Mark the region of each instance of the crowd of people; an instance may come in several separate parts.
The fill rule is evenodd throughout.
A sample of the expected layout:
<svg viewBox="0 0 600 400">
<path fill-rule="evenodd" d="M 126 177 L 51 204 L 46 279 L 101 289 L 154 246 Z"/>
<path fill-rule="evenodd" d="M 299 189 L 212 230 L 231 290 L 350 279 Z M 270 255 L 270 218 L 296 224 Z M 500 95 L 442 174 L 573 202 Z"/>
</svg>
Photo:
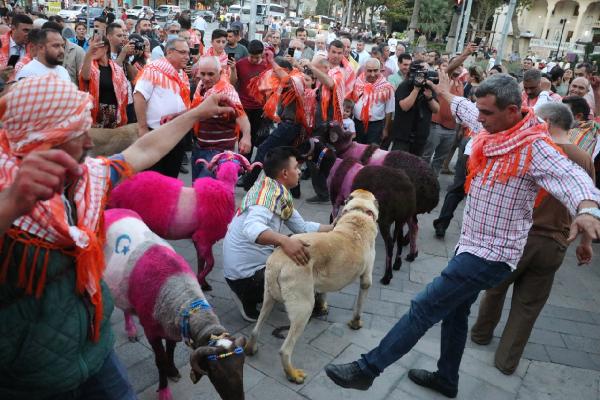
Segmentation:
<svg viewBox="0 0 600 400">
<path fill-rule="evenodd" d="M 61 18 L 12 12 L 6 15 L 6 25 L 0 25 L 0 66 L 5 85 L 0 102 L 0 234 L 0 316 L 1 336 L 0 393 L 11 398 L 91 398 L 106 389 L 105 398 L 135 398 L 123 368 L 114 354 L 109 322 L 113 304 L 101 277 L 102 214 L 109 189 L 134 171 L 150 169 L 174 178 L 185 171 L 186 152 L 191 151 L 192 179 L 212 175 L 202 162 L 224 151 L 236 151 L 264 166 L 242 177 L 238 182 L 247 192 L 224 240 L 224 275 L 244 320 L 256 321 L 262 297 L 266 260 L 277 245 L 300 266 L 309 262 L 305 242 L 283 234 L 284 224 L 294 233 L 332 230 L 332 225 L 305 221 L 294 208 L 293 199 L 300 197 L 300 177 L 311 178 L 316 195 L 306 202 L 328 203 L 327 181 L 317 168 L 321 160 L 306 160 L 307 168 L 301 173 L 297 146 L 336 123 L 359 142 L 412 153 L 425 159 L 436 173 L 455 174 L 434 225 L 436 236 L 443 238 L 460 200 L 467 197 L 460 240 L 447 268 L 411 304 L 411 308 L 377 346 L 354 363 L 326 366 L 327 375 L 341 387 L 366 390 L 381 372 L 407 352 L 432 325 L 442 320 L 442 350 L 437 372 L 410 370 L 412 381 L 454 398 L 458 389 L 458 371 L 467 336 L 467 315 L 480 290 L 486 290 L 471 337 L 476 343 L 489 344 L 509 285 L 515 285 L 509 319 L 496 352 L 495 366 L 505 374 L 514 373 L 537 317 L 547 299 L 569 242 L 582 233 L 576 254 L 580 263 L 590 263 L 593 239 L 600 239 L 600 192 L 592 181 L 600 170 L 600 79 L 591 63 L 545 66 L 545 73 L 525 57 L 520 73 L 511 76 L 500 66 L 464 66 L 478 46 L 470 43 L 461 54 L 453 56 L 417 47 L 410 54 L 402 43 L 381 43 L 368 50 L 364 41 L 353 44 L 351 35 L 323 33 L 311 40 L 302 26 L 289 35 L 268 25 L 263 40 L 245 40 L 242 25 L 213 30 L 208 39 L 205 21 L 191 21 L 189 12 L 157 29 L 148 18 L 118 19 L 114 15 L 97 17 L 90 37 L 85 23 L 67 26 Z M 85 157 L 92 144 L 87 132 L 90 127 L 115 128 L 137 122 L 139 139 L 124 152 L 101 160 Z M 448 166 L 458 148 L 454 173 Z"/>
</svg>

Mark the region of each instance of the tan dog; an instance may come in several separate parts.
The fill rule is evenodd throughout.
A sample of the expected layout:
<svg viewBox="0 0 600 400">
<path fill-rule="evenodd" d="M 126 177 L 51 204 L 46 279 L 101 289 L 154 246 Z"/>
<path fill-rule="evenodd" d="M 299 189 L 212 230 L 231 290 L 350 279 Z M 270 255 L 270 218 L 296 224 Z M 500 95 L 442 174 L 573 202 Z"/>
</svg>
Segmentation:
<svg viewBox="0 0 600 400">
<path fill-rule="evenodd" d="M 95 157 L 100 156 L 104 156 L 108 157 L 121 152 L 131 145 L 138 137 L 138 124 L 136 123 L 122 126 L 114 129 L 98 128 L 91 128 L 88 132 L 94 144 L 94 146 L 91 151 L 91 155 Z"/>
<path fill-rule="evenodd" d="M 316 292 L 321 294 L 340 290 L 360 276 L 360 291 L 354 307 L 353 318 L 348 324 L 353 330 L 362 328 L 361 313 L 363 304 L 372 281 L 372 273 L 375 256 L 375 241 L 377 233 L 378 204 L 372 193 L 364 190 L 355 190 L 350 195 L 332 231 L 324 233 L 311 233 L 294 235 L 309 244 L 310 262 L 304 266 L 297 265 L 280 249 L 276 249 L 267 261 L 265 275 L 264 302 L 256 325 L 246 346 L 246 354 L 251 355 L 257 351 L 257 337 L 262 326 L 268 317 L 276 301 L 284 303 L 290 322 L 290 329 L 280 351 L 283 368 L 289 380 L 299 384 L 304 382 L 306 375 L 302 370 L 294 368 L 291 363 L 291 355 L 297 340 L 304 330 L 313 310 Z"/>
</svg>

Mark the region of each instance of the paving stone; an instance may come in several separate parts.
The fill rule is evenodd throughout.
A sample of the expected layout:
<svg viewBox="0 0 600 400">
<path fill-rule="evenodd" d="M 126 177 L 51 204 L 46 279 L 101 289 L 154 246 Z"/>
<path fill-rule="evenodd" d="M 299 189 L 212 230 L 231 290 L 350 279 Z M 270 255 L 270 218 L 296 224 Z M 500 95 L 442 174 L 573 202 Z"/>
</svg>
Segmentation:
<svg viewBox="0 0 600 400">
<path fill-rule="evenodd" d="M 600 318 L 600 314 L 588 312 L 588 311 L 578 309 L 562 307 L 554 305 L 546 305 L 542 311 L 542 315 L 547 316 L 559 318 L 572 321 L 584 322 L 589 323 L 596 324 L 600 323 L 600 319 L 596 320 L 593 314 L 595 314 Z"/>
<path fill-rule="evenodd" d="M 371 299 L 366 301 L 363 305 L 363 313 L 368 313 L 376 315 L 386 316 L 391 317 L 395 317 L 396 313 L 396 305 L 393 303 L 377 300 Z"/>
<path fill-rule="evenodd" d="M 560 333 L 543 330 L 534 328 L 528 342 L 535 343 L 545 345 L 549 345 L 557 347 L 566 347 L 562 337 Z M 562 335 L 569 336 L 564 334 Z"/>
<path fill-rule="evenodd" d="M 582 336 L 595 339 L 600 339 L 600 326 L 596 324 L 593 324 L 578 322 L 575 323 L 581 334 Z"/>
<path fill-rule="evenodd" d="M 580 331 L 575 323 L 571 321 L 566 320 L 552 317 L 541 317 L 536 320 L 535 327 L 539 329 L 555 332 L 571 334 L 576 335 L 580 335 Z"/>
<path fill-rule="evenodd" d="M 538 344 L 532 343 L 528 343 L 525 348 L 522 358 L 532 360 L 545 362 L 549 362 L 551 361 L 545 346 Z"/>
<path fill-rule="evenodd" d="M 406 294 L 399 290 L 393 289 L 381 288 L 381 300 L 391 302 L 397 303 L 405 305 L 409 305 L 414 295 Z"/>
<path fill-rule="evenodd" d="M 310 345 L 328 354 L 333 357 L 337 357 L 342 351 L 352 343 L 349 337 L 346 336 L 346 327 L 340 324 L 331 324 L 328 328 L 319 335 L 310 341 Z"/>
<path fill-rule="evenodd" d="M 330 307 L 329 312 L 327 316 L 327 321 L 336 323 L 345 324 L 353 318 L 353 314 L 352 310 L 341 309 L 334 307 Z M 369 328 L 371 323 L 372 318 L 372 314 L 362 312 L 361 319 L 363 322 L 363 328 Z"/>
<path fill-rule="evenodd" d="M 150 358 L 152 363 L 154 363 L 154 355 L 152 351 L 140 343 L 138 342 L 127 342 L 115 348 L 115 351 L 118 355 L 118 357 L 125 367 L 128 368 L 145 359 Z"/>
<path fill-rule="evenodd" d="M 281 384 L 275 380 L 269 377 L 265 377 L 252 389 L 247 394 L 245 397 L 248 400 L 282 399 L 297 400 L 303 400 L 306 398 L 297 393 L 293 390 Z"/>
<path fill-rule="evenodd" d="M 546 346 L 551 362 L 584 369 L 600 369 L 592 360 L 587 352 L 575 350 L 554 347 L 552 346 Z"/>
<path fill-rule="evenodd" d="M 355 390 L 344 390 L 331 381 L 322 370 L 309 384 L 300 390 L 300 394 L 311 400 L 347 400 L 360 399 L 379 400 L 390 399 L 389 395 L 393 390 L 397 383 L 406 373 L 406 369 L 401 366 L 396 364 L 391 366 L 375 380 L 368 392 L 364 392 Z M 366 352 L 366 348 L 353 344 L 347 348 L 336 358 L 331 362 L 337 364 L 350 362 L 356 360 L 360 354 Z"/>
<path fill-rule="evenodd" d="M 568 349 L 583 351 L 588 353 L 592 353 L 600 355 L 600 340 L 578 336 L 570 335 L 563 334 L 563 338 L 566 345 Z"/>
<path fill-rule="evenodd" d="M 549 363 L 541 362 L 532 362 L 524 379 L 517 398 L 519 400 L 538 400 L 561 399 L 598 399 L 598 382 L 600 375 L 597 371 L 591 371 Z"/>
</svg>

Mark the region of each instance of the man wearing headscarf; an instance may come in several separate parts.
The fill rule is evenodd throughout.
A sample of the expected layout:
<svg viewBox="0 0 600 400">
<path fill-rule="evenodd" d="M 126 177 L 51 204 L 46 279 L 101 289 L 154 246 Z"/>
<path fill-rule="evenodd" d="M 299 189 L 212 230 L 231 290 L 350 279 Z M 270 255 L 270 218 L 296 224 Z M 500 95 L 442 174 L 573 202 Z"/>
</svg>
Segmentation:
<svg viewBox="0 0 600 400">
<path fill-rule="evenodd" d="M 0 398 L 21 399 L 46 398 L 90 398 L 92 393 L 102 393 L 104 399 L 134 399 L 135 395 L 113 350 L 114 338 L 110 328 L 110 316 L 114 307 L 108 289 L 101 279 L 104 267 L 103 246 L 103 210 L 109 190 L 126 174 L 142 170 L 152 165 L 172 148 L 199 119 L 206 119 L 216 114 L 233 112 L 231 108 L 218 106 L 220 98 L 207 99 L 202 105 L 141 138 L 123 152 L 108 159 L 85 157 L 92 144 L 87 132 L 92 124 L 91 110 L 93 105 L 90 95 L 77 90 L 76 86 L 53 75 L 33 77 L 18 82 L 0 101 L 0 199 L 4 206 L 14 192 L 26 184 L 32 188 L 18 205 L 8 205 L 0 217 L 0 349 Z M 37 160 L 39 171 L 31 172 L 32 159 Z"/>
</svg>

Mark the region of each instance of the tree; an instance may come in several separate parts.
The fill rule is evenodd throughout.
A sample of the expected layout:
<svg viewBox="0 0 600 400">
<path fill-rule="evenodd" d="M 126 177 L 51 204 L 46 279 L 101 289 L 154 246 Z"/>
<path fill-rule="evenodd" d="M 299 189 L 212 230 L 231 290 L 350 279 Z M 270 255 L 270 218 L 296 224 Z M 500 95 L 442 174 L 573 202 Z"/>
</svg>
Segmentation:
<svg viewBox="0 0 600 400">
<path fill-rule="evenodd" d="M 409 26 L 408 37 L 411 42 L 414 40 L 414 35 L 419 23 L 419 16 L 420 10 L 421 0 L 414 0 L 413 6 L 413 10 Z"/>
<path fill-rule="evenodd" d="M 520 36 L 520 32 L 518 18 L 521 13 L 525 10 L 527 10 L 533 5 L 533 0 L 517 0 L 516 8 L 511 20 L 513 34 L 512 51 L 514 53 L 519 54 L 520 51 L 519 46 Z"/>
<path fill-rule="evenodd" d="M 453 9 L 449 5 L 448 0 L 428 0 L 420 4 L 419 16 L 418 14 L 419 22 L 418 27 L 423 31 L 429 35 L 434 34 L 438 37 L 444 36 L 446 34 L 450 21 L 451 21 Z M 411 19 L 411 27 L 412 25 L 412 17 Z M 418 0 L 414 2 L 416 4 Z"/>
<path fill-rule="evenodd" d="M 315 15 L 328 15 L 330 2 L 329 0 L 317 0 L 317 3 L 315 11 Z"/>
<path fill-rule="evenodd" d="M 406 0 L 386 0 L 385 3 L 386 10 L 382 12 L 381 16 L 385 19 L 389 28 L 393 31 L 393 25 L 401 21 L 407 21 L 410 19 L 411 13 L 409 9 L 406 4 Z"/>
</svg>

